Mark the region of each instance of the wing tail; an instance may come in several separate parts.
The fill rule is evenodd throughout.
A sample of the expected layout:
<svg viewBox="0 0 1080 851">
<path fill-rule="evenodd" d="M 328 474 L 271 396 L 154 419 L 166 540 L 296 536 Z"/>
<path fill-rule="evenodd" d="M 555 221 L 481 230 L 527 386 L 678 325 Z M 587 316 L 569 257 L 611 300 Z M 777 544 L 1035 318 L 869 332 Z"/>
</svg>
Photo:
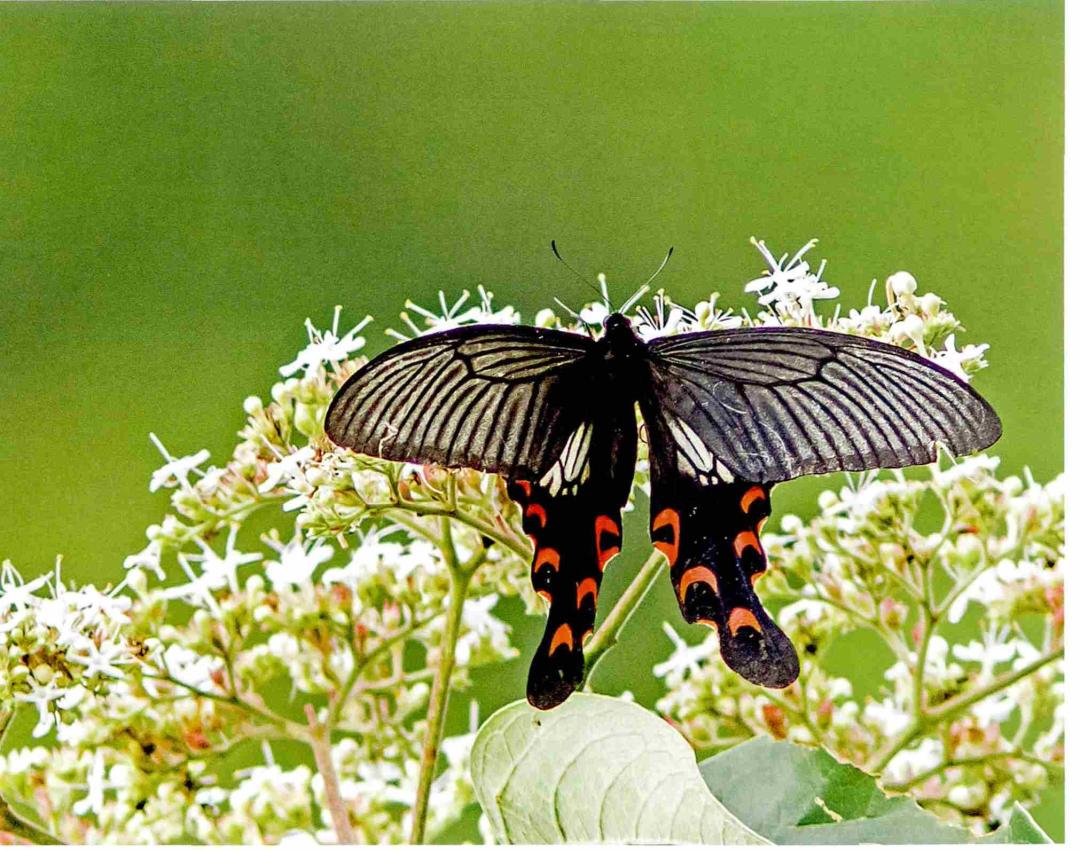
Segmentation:
<svg viewBox="0 0 1080 851">
<path fill-rule="evenodd" d="M 546 629 L 531 663 L 526 692 L 529 703 L 540 709 L 550 709 L 560 704 L 582 683 L 584 671 L 583 649 L 594 628 L 600 587 L 604 566 L 621 548 L 622 532 L 619 505 L 599 503 L 591 489 L 572 495 L 551 496 L 548 490 L 538 482 L 516 481 L 509 484 L 510 497 L 521 505 L 524 529 L 535 544 L 532 572 L 533 587 L 550 605 Z"/>
<path fill-rule="evenodd" d="M 770 512 L 769 485 L 737 482 L 687 489 L 669 488 L 654 491 L 651 529 L 654 544 L 669 560 L 672 584 L 684 618 L 691 623 L 707 623 L 718 631 L 721 654 L 727 665 L 750 682 L 772 688 L 784 688 L 799 676 L 799 660 L 793 644 L 763 608 L 754 590 L 754 583 L 764 572 L 767 564 L 759 533 Z"/>
</svg>

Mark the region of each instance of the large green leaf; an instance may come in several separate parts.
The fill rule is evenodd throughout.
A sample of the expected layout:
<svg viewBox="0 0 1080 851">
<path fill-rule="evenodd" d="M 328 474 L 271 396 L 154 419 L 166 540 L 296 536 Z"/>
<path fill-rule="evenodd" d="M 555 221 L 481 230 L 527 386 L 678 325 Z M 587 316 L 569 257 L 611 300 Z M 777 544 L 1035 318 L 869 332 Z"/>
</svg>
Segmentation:
<svg viewBox="0 0 1080 851">
<path fill-rule="evenodd" d="M 977 840 L 969 830 L 947 825 L 922 808 L 910 796 L 884 794 L 873 777 L 849 764 L 842 764 L 822 749 L 814 749 L 760 737 L 724 752 L 702 763 L 700 769 L 707 784 L 721 802 L 748 827 L 778 844 L 907 844 L 969 843 Z M 1022 843 L 1037 843 L 1050 841 L 1026 811 L 1017 806 L 1009 823 L 982 841 Z"/>
<path fill-rule="evenodd" d="M 557 709 L 541 712 L 522 701 L 508 705 L 492 716 L 480 729 L 472 751 L 471 772 L 477 796 L 500 842 L 520 843 L 611 842 L 742 844 L 763 844 L 763 840 L 740 824 L 712 795 L 697 769 L 693 750 L 679 734 L 656 715 L 630 702 L 596 695 L 576 694 Z"/>
</svg>

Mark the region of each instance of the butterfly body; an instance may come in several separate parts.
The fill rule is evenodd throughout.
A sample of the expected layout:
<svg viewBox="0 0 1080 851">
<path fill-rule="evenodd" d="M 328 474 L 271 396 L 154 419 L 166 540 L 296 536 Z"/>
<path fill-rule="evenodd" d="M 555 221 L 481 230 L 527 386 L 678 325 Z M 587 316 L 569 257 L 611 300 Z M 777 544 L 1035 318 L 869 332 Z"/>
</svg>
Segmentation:
<svg viewBox="0 0 1080 851">
<path fill-rule="evenodd" d="M 326 433 L 340 446 L 392 460 L 470 467 L 506 476 L 510 495 L 521 507 L 523 528 L 535 545 L 531 573 L 534 590 L 550 603 L 548 623 L 530 668 L 526 696 L 541 709 L 558 705 L 582 682 L 584 645 L 593 629 L 604 569 L 622 545 L 621 512 L 630 496 L 637 456 L 637 408 L 644 423 L 650 458 L 652 540 L 669 562 L 672 586 L 685 620 L 715 628 L 724 662 L 748 680 L 775 689 L 792 683 L 800 670 L 796 650 L 759 602 L 753 586 L 768 565 L 759 534 L 770 512 L 772 485 L 801 475 L 929 463 L 942 443 L 958 455 L 982 449 L 998 439 L 1001 424 L 989 405 L 962 381 L 927 359 L 885 343 L 817 329 L 760 327 L 698 332 L 643 341 L 625 315 L 612 313 L 598 339 L 563 331 L 516 326 L 474 325 L 426 335 L 391 348 L 358 370 L 342 387 L 326 412 Z"/>
</svg>

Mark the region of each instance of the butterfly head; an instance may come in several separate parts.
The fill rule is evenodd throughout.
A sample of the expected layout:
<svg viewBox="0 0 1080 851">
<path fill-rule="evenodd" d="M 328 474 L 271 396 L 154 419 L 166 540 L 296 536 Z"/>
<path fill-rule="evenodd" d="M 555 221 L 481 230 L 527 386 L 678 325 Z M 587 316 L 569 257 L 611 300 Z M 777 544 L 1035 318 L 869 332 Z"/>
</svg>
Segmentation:
<svg viewBox="0 0 1080 851">
<path fill-rule="evenodd" d="M 631 330 L 631 324 L 628 318 L 620 312 L 613 312 L 604 319 L 604 328 L 606 333 L 610 335 L 617 334 L 623 334 Z"/>
</svg>

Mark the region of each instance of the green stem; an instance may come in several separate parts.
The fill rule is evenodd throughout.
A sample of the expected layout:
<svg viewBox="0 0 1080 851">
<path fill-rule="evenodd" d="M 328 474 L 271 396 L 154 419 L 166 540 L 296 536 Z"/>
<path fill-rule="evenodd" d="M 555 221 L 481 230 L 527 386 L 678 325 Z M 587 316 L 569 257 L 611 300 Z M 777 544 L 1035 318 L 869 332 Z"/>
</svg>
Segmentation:
<svg viewBox="0 0 1080 851">
<path fill-rule="evenodd" d="M 432 686 L 427 717 L 427 728 L 421 756 L 420 773 L 414 807 L 410 844 L 423 844 L 431 789 L 434 779 L 450 692 L 450 682 L 455 663 L 455 650 L 462 624 L 462 616 L 470 574 L 460 566 L 451 538 L 449 517 L 443 519 L 443 554 L 450 572 L 451 580 L 450 598 L 439 653 L 439 660 Z"/>
<path fill-rule="evenodd" d="M 35 845 L 62 845 L 67 844 L 39 826 L 15 814 L 8 803 L 0 796 L 0 836 L 6 833 L 22 838 Z"/>
<path fill-rule="evenodd" d="M 864 768 L 869 773 L 880 774 L 895 755 L 934 726 L 944 722 L 984 699 L 1008 687 L 1063 656 L 1064 648 L 1058 647 L 1021 668 L 995 678 L 982 687 L 959 695 L 932 708 L 924 709 L 921 715 L 913 719 L 911 724 L 894 738 L 882 751 L 868 762 Z"/>
<path fill-rule="evenodd" d="M 1041 766 L 1047 770 L 1055 773 L 1064 771 L 1063 766 L 1019 752 L 1003 751 L 972 757 L 947 760 L 939 765 L 918 774 L 903 783 L 895 784 L 890 784 L 885 787 L 888 791 L 906 792 L 949 768 L 981 765 L 1000 760 L 1009 759 L 1017 759 Z"/>
<path fill-rule="evenodd" d="M 17 836 L 28 841 L 33 844 L 48 845 L 66 844 L 36 824 L 17 815 L 5 799 L 0 795 L 0 835 L 5 833 Z M 15 714 L 13 710 L 0 712 L 0 752 L 2 752 L 2 744 Z"/>
<path fill-rule="evenodd" d="M 1006 688 L 1035 672 L 1046 665 L 1063 657 L 1065 647 L 1061 646 L 1039 657 L 1023 667 L 997 677 L 990 681 L 986 686 L 957 696 L 926 711 L 925 716 L 931 723 L 942 723 L 989 696 Z"/>
<path fill-rule="evenodd" d="M 331 750 L 330 732 L 327 726 L 319 724 L 315 710 L 311 703 L 304 706 L 310 732 L 309 743 L 319 772 L 324 782 L 324 791 L 332 821 L 339 844 L 354 845 L 358 841 L 352 827 L 348 809 L 341 795 L 336 771 L 333 765 Z"/>
<path fill-rule="evenodd" d="M 385 511 L 394 519 L 400 522 L 402 514 L 406 515 L 411 514 L 454 519 L 471 528 L 488 538 L 501 544 L 524 560 L 529 561 L 532 556 L 530 545 L 519 538 L 508 536 L 494 526 L 459 509 L 455 510 L 440 506 L 426 506 L 410 504 L 388 506 Z"/>
<path fill-rule="evenodd" d="M 645 596 L 654 581 L 663 571 L 667 564 L 666 556 L 658 552 L 653 552 L 639 570 L 634 579 L 624 592 L 591 638 L 584 650 L 584 680 L 587 684 L 590 674 L 597 663 L 617 642 L 623 628 Z"/>
</svg>

